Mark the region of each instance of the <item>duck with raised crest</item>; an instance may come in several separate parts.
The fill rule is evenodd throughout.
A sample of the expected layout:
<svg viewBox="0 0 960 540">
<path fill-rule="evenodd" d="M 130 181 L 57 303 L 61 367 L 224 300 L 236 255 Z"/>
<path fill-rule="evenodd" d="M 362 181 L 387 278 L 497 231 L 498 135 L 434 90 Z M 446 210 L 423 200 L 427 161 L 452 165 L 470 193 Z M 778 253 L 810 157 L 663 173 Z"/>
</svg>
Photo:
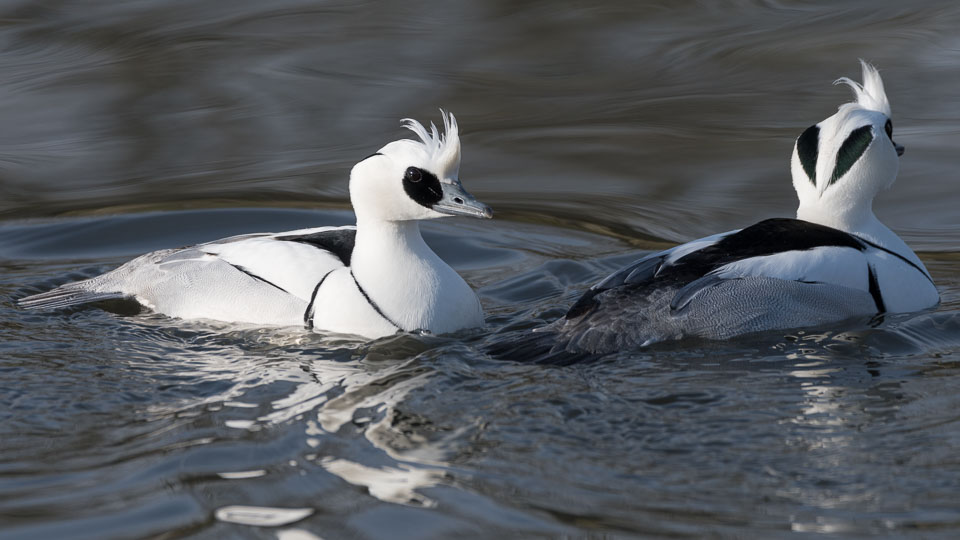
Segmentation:
<svg viewBox="0 0 960 540">
<path fill-rule="evenodd" d="M 711 236 L 644 257 L 591 287 L 562 318 L 532 340 L 540 349 L 548 337 L 551 352 L 606 352 L 691 336 L 718 340 L 756 331 L 814 326 L 875 314 L 911 312 L 935 306 L 940 298 L 931 276 L 915 253 L 894 233 L 876 218 L 871 205 L 876 194 L 894 183 L 904 148 L 894 142 L 891 112 L 880 75 L 874 67 L 862 61 L 863 85 L 843 77 L 836 82 L 852 87 L 857 101 L 840 106 L 837 113 L 804 131 L 796 142 L 792 158 L 792 178 L 800 201 L 796 219 L 768 219 L 741 230 Z"/>
<path fill-rule="evenodd" d="M 238 236 L 185 248 L 158 251 L 141 256 L 108 273 L 19 300 L 21 307 L 32 309 L 53 309 L 111 299 L 132 299 L 153 310 L 174 317 L 267 325 L 303 325 L 320 330 L 376 338 L 402 331 L 445 333 L 483 325 L 484 319 L 479 299 L 469 285 L 428 247 L 420 234 L 419 221 L 453 215 L 492 218 L 492 211 L 464 190 L 459 179 L 460 141 L 455 117 L 442 112 L 445 132 L 441 135 L 432 123 L 430 130 L 410 118 L 402 122 L 421 139 L 393 141 L 353 167 L 350 177 L 350 198 L 358 220 L 356 226 L 319 228 Z"/>
</svg>

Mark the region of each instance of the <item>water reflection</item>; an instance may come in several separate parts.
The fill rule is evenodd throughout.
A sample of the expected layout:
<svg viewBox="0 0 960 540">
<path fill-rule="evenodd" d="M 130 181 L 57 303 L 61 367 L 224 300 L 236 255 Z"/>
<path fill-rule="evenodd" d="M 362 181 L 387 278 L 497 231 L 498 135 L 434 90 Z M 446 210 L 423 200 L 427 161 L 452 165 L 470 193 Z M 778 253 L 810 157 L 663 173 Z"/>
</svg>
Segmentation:
<svg viewBox="0 0 960 540">
<path fill-rule="evenodd" d="M 275 527 L 292 523 L 302 520 L 312 514 L 315 510 L 308 508 L 289 509 L 281 508 L 253 507 L 246 506 L 229 506 L 218 509 L 215 514 L 216 518 L 220 521 L 252 526 L 267 527 Z"/>
<path fill-rule="evenodd" d="M 434 448 L 399 418 L 404 415 L 396 408 L 412 392 L 422 389 L 431 379 L 430 371 L 421 366 L 417 356 L 405 357 L 406 352 L 429 349 L 431 344 L 406 335 L 370 348 L 362 343 L 283 330 L 219 330 L 191 322 L 169 327 L 169 320 L 148 316 L 138 321 L 146 325 L 138 330 L 140 341 L 152 332 L 166 341 L 184 343 L 188 350 L 168 350 L 164 356 L 164 378 L 198 388 L 219 388 L 214 393 L 196 392 L 182 400 L 149 405 L 146 413 L 155 419 L 194 418 L 200 413 L 214 416 L 226 429 L 270 436 L 293 425 L 302 429 L 300 450 L 289 448 L 282 452 L 291 457 L 289 464 L 298 470 L 311 463 L 353 485 L 362 486 L 370 496 L 385 502 L 430 507 L 436 503 L 419 491 L 440 484 L 446 477 L 443 449 Z M 218 508 L 215 515 L 220 521 L 255 526 L 277 526 L 302 520 L 314 510 L 229 505 Z M 256 462 L 232 459 L 206 471 L 226 481 L 237 482 L 275 477 L 277 463 L 265 463 L 267 468 L 237 468 L 241 464 L 251 465 Z M 216 437 L 191 440 L 192 445 L 216 447 L 231 435 L 223 433 Z M 127 362 L 130 369 L 148 369 L 148 365 L 133 357 Z M 170 451 L 185 449 L 182 441 L 164 448 Z M 391 352 L 390 356 L 376 361 L 377 350 Z M 158 437 L 172 425 L 152 432 L 149 437 Z M 149 369 L 158 370 L 155 356 Z"/>
<path fill-rule="evenodd" d="M 790 360 L 790 370 L 785 373 L 800 392 L 795 415 L 783 420 L 791 426 L 788 439 L 784 441 L 790 459 L 768 459 L 769 473 L 777 478 L 792 479 L 778 490 L 781 497 L 801 502 L 804 509 L 791 514 L 790 524 L 793 531 L 824 533 L 848 533 L 865 530 L 878 531 L 903 530 L 925 521 L 942 519 L 920 512 L 907 512 L 897 516 L 885 515 L 879 501 L 891 498 L 883 485 L 876 482 L 877 475 L 887 477 L 889 468 L 903 464 L 898 462 L 926 445 L 898 437 L 902 430 L 917 430 L 911 410 L 930 399 L 929 386 L 921 381 L 939 370 L 939 366 L 905 360 L 946 340 L 956 344 L 956 332 L 928 332 L 933 328 L 957 327 L 954 315 L 935 314 L 893 317 L 879 327 L 841 332 L 799 333 L 782 345 L 784 357 Z M 903 486 L 901 493 L 906 500 L 915 496 L 914 487 Z M 877 510 L 852 512 L 853 508 Z"/>
<path fill-rule="evenodd" d="M 401 433 L 394 427 L 399 412 L 395 408 L 409 393 L 426 385 L 431 374 L 418 366 L 417 358 L 408 361 L 382 366 L 324 361 L 314 361 L 305 366 L 313 381 L 298 386 L 291 395 L 273 402 L 274 412 L 260 418 L 258 422 L 279 423 L 306 416 L 306 444 L 313 450 L 304 457 L 316 461 L 326 470 L 351 484 L 365 487 L 370 495 L 385 502 L 432 507 L 435 503 L 416 490 L 437 485 L 444 476 L 441 450 L 434 449 L 415 433 Z M 338 434 L 347 423 L 351 429 L 359 431 L 372 447 L 338 457 L 318 452 L 323 437 Z M 397 439 L 414 437 L 404 444 Z M 414 451 L 410 452 L 398 451 L 402 446 Z"/>
</svg>

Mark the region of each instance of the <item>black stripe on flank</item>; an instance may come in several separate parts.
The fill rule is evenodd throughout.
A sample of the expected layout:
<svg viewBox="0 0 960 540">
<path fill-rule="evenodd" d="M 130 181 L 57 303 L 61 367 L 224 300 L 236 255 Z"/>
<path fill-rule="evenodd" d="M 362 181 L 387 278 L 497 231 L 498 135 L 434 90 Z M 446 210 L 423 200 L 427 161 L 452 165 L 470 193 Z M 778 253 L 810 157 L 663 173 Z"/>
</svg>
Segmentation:
<svg viewBox="0 0 960 540">
<path fill-rule="evenodd" d="M 334 270 L 331 270 L 323 276 L 323 277 L 316 285 L 312 293 L 310 301 L 304 313 L 304 323 L 307 329 L 311 329 L 313 327 L 314 311 L 314 305 L 319 290 L 321 286 L 327 278 Z"/>
<path fill-rule="evenodd" d="M 253 273 L 247 269 L 242 266 L 229 263 L 229 264 L 241 272 L 255 279 L 286 293 L 288 293 L 288 291 L 264 278 L 260 276 Z"/>
<path fill-rule="evenodd" d="M 872 142 L 874 138 L 871 125 L 866 125 L 852 131 L 843 143 L 840 148 L 837 155 L 834 171 L 828 184 L 831 185 L 848 172 L 853 165 L 862 155 Z"/>
<path fill-rule="evenodd" d="M 430 208 L 442 199 L 443 195 L 442 187 L 437 176 L 430 172 L 416 167 L 410 167 L 406 169 L 403 179 L 403 186 L 406 193 L 409 197 L 419 204 L 425 207 Z"/>
<path fill-rule="evenodd" d="M 358 289 L 369 304 L 382 318 L 399 330 L 406 332 L 401 326 L 396 323 L 390 318 L 386 316 L 382 310 L 370 297 L 360 284 L 351 270 L 350 273 Z"/>
<path fill-rule="evenodd" d="M 858 237 L 859 240 L 876 249 L 883 251 L 896 257 L 917 270 L 933 284 L 934 283 L 931 277 L 919 266 L 917 264 L 896 252 L 874 243 L 868 240 Z"/>
<path fill-rule="evenodd" d="M 868 283 L 869 291 L 875 302 L 878 313 L 883 313 L 886 311 L 882 295 L 876 274 L 872 265 L 868 265 Z"/>
<path fill-rule="evenodd" d="M 805 130 L 797 140 L 796 145 L 799 159 L 803 169 L 812 183 L 816 186 L 816 165 L 818 158 L 819 135 L 820 129 L 817 125 L 813 125 Z"/>
</svg>

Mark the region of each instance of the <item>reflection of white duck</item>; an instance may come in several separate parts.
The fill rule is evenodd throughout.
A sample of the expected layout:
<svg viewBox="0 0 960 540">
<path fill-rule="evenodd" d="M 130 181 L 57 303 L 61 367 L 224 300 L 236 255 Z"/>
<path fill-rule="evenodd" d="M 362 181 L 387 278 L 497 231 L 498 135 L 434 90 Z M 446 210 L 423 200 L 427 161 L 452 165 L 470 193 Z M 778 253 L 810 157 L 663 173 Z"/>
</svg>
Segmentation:
<svg viewBox="0 0 960 540">
<path fill-rule="evenodd" d="M 457 123 L 453 115 L 444 115 L 444 136 L 432 124 L 430 132 L 413 119 L 403 121 L 422 141 L 394 140 L 352 168 L 349 193 L 357 218 L 357 227 L 325 227 L 284 232 L 245 235 L 180 249 L 163 250 L 143 255 L 106 274 L 22 299 L 19 305 L 33 309 L 51 309 L 104 300 L 128 298 L 168 316 L 268 325 L 307 325 L 313 328 L 374 338 L 401 331 L 450 332 L 483 324 L 483 311 L 476 295 L 463 279 L 425 244 L 417 221 L 455 215 L 492 218 L 492 211 L 464 190 L 459 180 L 460 148 Z"/>
<path fill-rule="evenodd" d="M 645 257 L 615 273 L 587 291 L 552 329 L 558 333 L 554 350 L 599 352 L 690 336 L 720 339 L 755 331 L 818 325 L 854 317 L 889 312 L 911 312 L 937 305 L 940 297 L 927 270 L 913 251 L 873 215 L 872 199 L 895 181 L 903 148 L 893 142 L 890 109 L 880 76 L 874 67 L 862 62 L 864 85 L 842 77 L 839 81 L 852 87 L 858 101 L 842 105 L 837 113 L 804 131 L 796 141 L 792 159 L 793 183 L 800 200 L 796 219 L 770 219 L 741 230 L 712 236 Z"/>
</svg>

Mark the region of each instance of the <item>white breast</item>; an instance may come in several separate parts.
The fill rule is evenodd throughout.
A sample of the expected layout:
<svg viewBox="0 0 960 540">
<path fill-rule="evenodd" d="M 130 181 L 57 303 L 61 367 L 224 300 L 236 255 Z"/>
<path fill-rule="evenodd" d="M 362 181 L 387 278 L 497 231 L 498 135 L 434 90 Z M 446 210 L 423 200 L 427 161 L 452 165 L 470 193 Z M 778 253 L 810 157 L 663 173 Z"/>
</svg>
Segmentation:
<svg viewBox="0 0 960 540">
<path fill-rule="evenodd" d="M 314 328 L 329 332 L 358 335 L 370 338 L 376 338 L 394 334 L 400 329 L 380 314 L 368 298 L 358 288 L 349 268 L 340 268 L 332 272 L 324 280 L 313 301 L 312 311 Z"/>
</svg>

